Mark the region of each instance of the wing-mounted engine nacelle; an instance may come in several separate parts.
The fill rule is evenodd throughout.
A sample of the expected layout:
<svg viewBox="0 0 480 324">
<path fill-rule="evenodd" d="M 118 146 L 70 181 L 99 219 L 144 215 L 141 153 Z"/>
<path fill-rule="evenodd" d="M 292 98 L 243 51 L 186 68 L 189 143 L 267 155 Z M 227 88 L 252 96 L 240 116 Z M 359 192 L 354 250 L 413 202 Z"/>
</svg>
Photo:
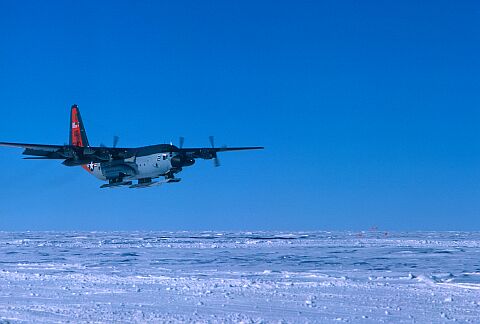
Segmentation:
<svg viewBox="0 0 480 324">
<path fill-rule="evenodd" d="M 190 166 L 194 164 L 195 163 L 195 159 L 187 156 L 185 155 L 177 155 L 173 157 L 172 157 L 170 162 L 171 162 L 172 167 L 176 168 L 180 168 Z"/>
<path fill-rule="evenodd" d="M 216 153 L 209 149 L 204 149 L 206 150 L 200 150 L 198 154 L 198 157 L 209 160 L 210 159 L 214 159 L 216 157 Z"/>
<path fill-rule="evenodd" d="M 132 176 L 135 176 L 138 172 L 135 163 L 126 163 L 116 164 L 102 163 L 102 167 L 101 170 L 103 175 L 108 179 L 114 179 Z"/>
</svg>

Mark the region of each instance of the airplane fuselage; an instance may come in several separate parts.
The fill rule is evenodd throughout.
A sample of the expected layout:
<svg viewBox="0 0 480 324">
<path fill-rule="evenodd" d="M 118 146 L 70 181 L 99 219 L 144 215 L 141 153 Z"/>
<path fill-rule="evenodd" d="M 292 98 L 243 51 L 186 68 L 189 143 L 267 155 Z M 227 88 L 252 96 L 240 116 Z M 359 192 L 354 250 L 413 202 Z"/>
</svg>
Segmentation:
<svg viewBox="0 0 480 324">
<path fill-rule="evenodd" d="M 173 153 L 156 153 L 151 155 L 142 156 L 131 159 L 126 159 L 123 161 L 117 161 L 97 163 L 92 162 L 82 167 L 98 179 L 105 181 L 115 177 L 117 173 L 126 175 L 122 178 L 125 180 L 154 179 L 165 175 L 177 169 L 172 166 L 171 159 L 177 154 Z"/>
</svg>

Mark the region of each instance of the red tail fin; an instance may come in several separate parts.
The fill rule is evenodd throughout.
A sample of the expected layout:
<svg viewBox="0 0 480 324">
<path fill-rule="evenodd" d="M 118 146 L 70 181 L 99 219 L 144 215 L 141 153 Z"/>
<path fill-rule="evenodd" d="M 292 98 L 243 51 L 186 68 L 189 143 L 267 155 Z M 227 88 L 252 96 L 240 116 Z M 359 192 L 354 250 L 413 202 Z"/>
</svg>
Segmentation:
<svg viewBox="0 0 480 324">
<path fill-rule="evenodd" d="M 70 129 L 70 145 L 74 146 L 83 147 L 88 147 L 89 145 L 86 133 L 81 116 L 80 111 L 77 105 L 73 105 L 71 108 Z"/>
</svg>

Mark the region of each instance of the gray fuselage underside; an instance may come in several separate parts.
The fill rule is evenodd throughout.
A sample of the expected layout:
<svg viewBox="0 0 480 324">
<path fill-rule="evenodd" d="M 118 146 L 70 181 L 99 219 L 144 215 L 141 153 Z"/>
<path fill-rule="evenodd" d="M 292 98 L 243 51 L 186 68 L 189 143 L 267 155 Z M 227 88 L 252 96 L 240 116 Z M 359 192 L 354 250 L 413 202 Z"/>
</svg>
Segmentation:
<svg viewBox="0 0 480 324">
<path fill-rule="evenodd" d="M 177 153 L 156 153 L 148 155 L 118 161 L 97 163 L 91 163 L 85 166 L 87 171 L 99 179 L 104 181 L 117 178 L 119 176 L 108 176 L 108 170 L 114 168 L 127 168 L 132 171 L 132 174 L 128 174 L 121 178 L 125 180 L 135 180 L 149 178 L 157 178 L 165 175 L 172 170 L 171 160 Z"/>
</svg>

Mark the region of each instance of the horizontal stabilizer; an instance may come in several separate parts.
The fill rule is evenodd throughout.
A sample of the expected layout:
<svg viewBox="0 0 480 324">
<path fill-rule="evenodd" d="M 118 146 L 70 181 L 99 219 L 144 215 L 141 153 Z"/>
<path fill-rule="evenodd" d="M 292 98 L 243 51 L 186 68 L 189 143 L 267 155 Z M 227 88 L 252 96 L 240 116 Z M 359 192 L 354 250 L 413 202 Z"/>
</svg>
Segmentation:
<svg viewBox="0 0 480 324">
<path fill-rule="evenodd" d="M 19 143 L 18 143 L 0 142 L 0 146 L 7 147 L 15 147 L 27 149 L 38 150 L 50 152 L 56 152 L 64 148 L 64 146 L 58 145 L 35 144 Z"/>
</svg>

